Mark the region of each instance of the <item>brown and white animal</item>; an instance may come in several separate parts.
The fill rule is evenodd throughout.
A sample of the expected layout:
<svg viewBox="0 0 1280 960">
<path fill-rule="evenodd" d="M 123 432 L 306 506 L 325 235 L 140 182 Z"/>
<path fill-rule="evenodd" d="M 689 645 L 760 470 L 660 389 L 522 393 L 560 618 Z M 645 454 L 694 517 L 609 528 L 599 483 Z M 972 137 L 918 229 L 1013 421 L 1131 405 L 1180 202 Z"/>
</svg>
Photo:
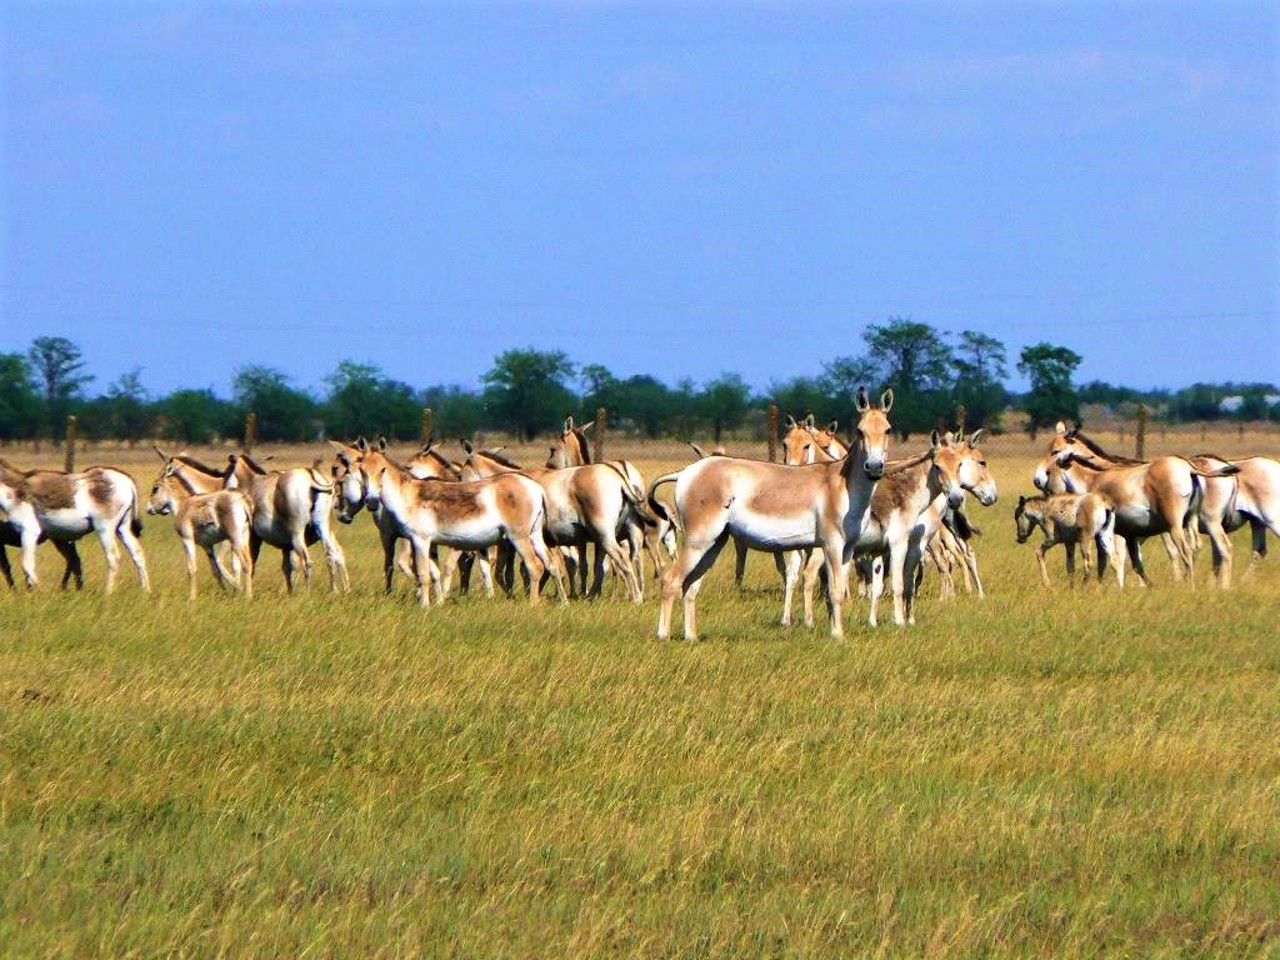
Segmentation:
<svg viewBox="0 0 1280 960">
<path fill-rule="evenodd" d="M 770 552 L 821 547 L 826 562 L 832 603 L 831 636 L 842 637 L 843 565 L 860 535 L 875 483 L 884 474 L 890 428 L 886 413 L 892 407 L 893 391 L 885 391 L 879 408 L 871 404 L 864 387 L 855 396 L 859 417 L 854 446 L 844 460 L 795 466 L 717 456 L 704 459 L 655 480 L 648 491 L 651 503 L 658 486 L 675 481 L 675 504 L 686 539 L 675 562 L 664 573 L 657 636 L 664 640 L 670 633 L 672 607 L 678 594 L 684 596 L 684 633 L 687 640 L 697 639 L 696 598 L 704 578 L 728 540 L 737 536 L 752 548 Z"/>
<path fill-rule="evenodd" d="M 181 541 L 185 554 L 190 600 L 197 597 L 197 546 L 206 553 L 215 578 L 220 586 L 243 592 L 246 597 L 252 597 L 253 583 L 250 543 L 252 528 L 252 502 L 243 490 L 222 490 L 199 494 L 183 479 L 180 465 L 174 460 L 165 464 L 152 489 L 147 512 L 154 515 L 172 515 L 175 530 Z M 222 542 L 229 542 L 231 571 L 224 568 L 215 551 L 215 546 Z"/>
<path fill-rule="evenodd" d="M 1228 535 L 1248 523 L 1251 529 L 1252 554 L 1245 576 L 1249 576 L 1267 553 L 1266 534 L 1269 529 L 1274 536 L 1280 537 L 1280 463 L 1269 458 L 1255 457 L 1232 461 L 1206 454 L 1187 458 L 1198 469 L 1204 471 L 1219 470 L 1229 464 L 1236 466 L 1239 472 L 1228 477 L 1209 477 L 1204 480 L 1205 492 L 1199 513 L 1199 530 L 1210 537 L 1214 570 L 1219 586 L 1230 587 L 1232 571 L 1232 546 Z"/>
<path fill-rule="evenodd" d="M 429 561 L 432 546 L 439 543 L 460 550 L 484 551 L 504 540 L 509 542 L 531 573 L 530 598 L 533 603 L 539 602 L 539 583 L 545 569 L 557 583 L 562 601 L 568 599 L 561 571 L 545 541 L 546 502 L 542 487 L 524 474 L 510 472 L 479 480 L 449 481 L 437 479 L 419 480 L 385 457 L 375 466 L 363 460 L 348 475 L 343 484 L 343 501 L 350 499 L 349 487 L 356 482 L 368 506 L 382 509 L 412 543 L 419 601 L 424 608 L 430 605 L 429 579 L 435 581 L 438 595 L 442 593 L 440 574 Z"/>
<path fill-rule="evenodd" d="M 599 595 L 603 584 L 606 558 L 621 575 L 629 596 L 638 604 L 642 601 L 643 594 L 628 551 L 620 543 L 630 514 L 644 512 L 644 493 L 633 486 L 624 470 L 609 462 L 559 469 L 523 469 L 515 462 L 492 451 L 477 450 L 469 441 L 462 441 L 467 456 L 463 470 L 464 477 L 485 478 L 515 471 L 522 472 L 543 487 L 547 500 L 546 536 L 549 544 L 578 547 L 580 569 L 584 567 L 588 543 L 597 546 L 593 581 L 588 596 Z"/>
<path fill-rule="evenodd" d="M 933 432 L 929 453 L 890 470 L 876 487 L 862 533 L 854 548 L 855 556 L 871 559 L 880 556 L 884 562 L 877 568 L 873 563 L 870 596 L 869 625 L 878 625 L 877 604 L 882 593 L 884 571 L 887 566 L 896 625 L 914 624 L 914 607 L 921 562 L 930 543 L 944 527 L 944 517 L 948 511 L 960 511 L 966 492 L 974 495 L 984 506 L 997 502 L 998 488 L 977 445 L 981 430 L 966 438 Z M 812 594 L 817 572 L 806 572 L 805 589 L 806 624 L 812 621 Z"/>
<path fill-rule="evenodd" d="M 878 602 L 883 590 L 884 569 L 888 568 L 896 624 L 914 624 L 914 601 L 921 563 L 929 547 L 943 531 L 948 513 L 960 514 L 966 492 L 972 493 L 985 507 L 996 502 L 998 489 L 978 444 L 982 430 L 968 436 L 932 433 L 930 450 L 925 455 L 891 462 L 884 478 L 876 486 L 861 535 L 854 548 L 854 555 L 870 596 L 869 625 L 878 625 Z M 804 576 L 804 610 L 806 627 L 813 624 L 813 594 L 821 569 L 812 557 L 806 566 Z M 789 610 L 784 609 L 784 623 L 789 617 Z"/>
<path fill-rule="evenodd" d="M 21 552 L 21 564 L 28 589 L 38 584 L 35 562 L 35 550 L 42 534 L 53 542 L 71 543 L 90 533 L 98 535 L 107 564 L 105 591 L 109 594 L 114 589 L 118 566 L 117 539 L 124 547 L 136 569 L 142 590 L 148 591 L 150 586 L 145 556 L 138 538 L 142 529 L 136 485 L 129 475 L 112 467 L 95 466 L 79 473 L 44 470 L 21 470 L 0 458 L 0 506 L 15 529 Z M 62 552 L 70 567 L 70 557 Z"/>
<path fill-rule="evenodd" d="M 388 593 L 393 591 L 394 574 L 397 567 L 411 579 L 416 579 L 413 563 L 411 542 L 400 535 L 398 525 L 379 510 L 370 510 L 370 516 L 378 530 L 384 553 L 384 590 Z M 376 469 L 386 462 L 387 441 L 383 436 L 373 445 L 362 436 L 353 444 L 330 443 L 336 450 L 335 460 L 331 468 L 334 481 L 340 488 L 345 477 L 357 462 L 369 461 L 369 469 Z M 459 480 L 461 475 L 451 462 L 427 444 L 402 466 L 410 475 L 420 479 Z M 352 500 L 342 495 L 338 502 L 338 520 L 345 524 L 352 523 L 356 514 L 365 506 L 363 496 Z"/>
<path fill-rule="evenodd" d="M 658 571 L 664 566 L 659 549 L 667 549 L 674 557 L 675 539 L 674 521 L 665 513 L 654 510 L 652 514 L 630 500 L 624 509 L 618 536 L 626 545 L 639 588 L 642 593 L 645 586 L 645 570 L 641 554 L 646 548 Z M 548 469 L 564 469 L 589 465 L 595 462 L 586 434 L 595 424 L 595 420 L 576 427 L 571 415 L 565 420 L 561 436 L 551 445 L 548 459 L 544 465 Z M 645 477 L 630 460 L 615 459 L 602 462 L 623 473 L 632 491 L 642 493 L 646 488 Z"/>
<path fill-rule="evenodd" d="M 1150 584 L 1141 558 L 1141 542 L 1146 538 L 1167 533 L 1166 548 L 1170 554 L 1175 579 L 1186 577 L 1193 583 L 1193 536 L 1204 491 L 1203 478 L 1232 475 L 1240 469 L 1230 465 L 1210 470 L 1199 470 L 1184 457 L 1166 456 L 1150 461 L 1134 461 L 1107 454 L 1078 429 L 1069 431 L 1060 428 L 1032 477 L 1037 488 L 1045 492 L 1097 492 L 1107 499 L 1116 509 L 1115 534 L 1124 539 L 1128 556 L 1143 584 Z M 1124 554 L 1116 553 L 1117 566 L 1124 562 Z"/>
<path fill-rule="evenodd" d="M 1017 542 L 1022 545 L 1038 528 L 1045 536 L 1037 551 L 1037 559 L 1042 583 L 1047 587 L 1050 582 L 1044 555 L 1059 542 L 1065 546 L 1067 579 L 1073 581 L 1075 569 L 1075 548 L 1079 545 L 1082 557 L 1084 582 L 1088 580 L 1091 572 L 1091 544 L 1096 545 L 1098 553 L 1098 580 L 1102 579 L 1109 561 L 1114 561 L 1116 546 L 1114 541 L 1115 511 L 1104 497 L 1096 493 L 1060 493 L 1031 497 L 1021 496 L 1014 515 Z M 1116 564 L 1117 584 L 1123 588 L 1123 566 Z"/>
<path fill-rule="evenodd" d="M 231 454 L 226 488 L 245 490 L 253 504 L 250 549 L 255 572 L 261 547 L 265 543 L 280 550 L 282 554 L 282 568 L 287 590 L 292 593 L 295 558 L 301 566 L 305 582 L 310 583 L 312 566 L 307 547 L 312 543 L 321 542 L 325 552 L 331 591 L 336 593 L 350 590 L 350 584 L 344 554 L 331 529 L 330 516 L 335 498 L 334 484 L 317 468 L 294 468 L 269 472 L 244 454 Z"/>
</svg>

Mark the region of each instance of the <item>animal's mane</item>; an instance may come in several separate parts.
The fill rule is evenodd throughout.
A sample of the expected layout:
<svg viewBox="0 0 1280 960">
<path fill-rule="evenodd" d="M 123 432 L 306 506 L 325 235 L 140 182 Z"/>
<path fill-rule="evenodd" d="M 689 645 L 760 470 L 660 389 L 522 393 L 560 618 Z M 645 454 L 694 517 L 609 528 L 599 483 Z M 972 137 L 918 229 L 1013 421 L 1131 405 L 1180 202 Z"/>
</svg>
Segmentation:
<svg viewBox="0 0 1280 960">
<path fill-rule="evenodd" d="M 478 455 L 498 463 L 516 470 L 523 470 L 522 466 L 504 454 L 495 451 L 481 450 L 476 450 L 473 455 Z"/>
<path fill-rule="evenodd" d="M 1077 431 L 1073 434 L 1073 438 L 1081 443 L 1095 455 L 1117 464 L 1135 465 L 1146 462 L 1136 459 L 1112 454 L 1103 449 L 1098 443 L 1087 436 L 1083 432 Z"/>
<path fill-rule="evenodd" d="M 444 469 L 451 475 L 457 475 L 458 471 L 454 464 L 443 455 L 434 449 L 428 448 L 418 452 L 413 459 L 429 458 L 435 462 Z"/>
<path fill-rule="evenodd" d="M 212 476 L 224 476 L 226 472 L 225 468 L 221 470 L 213 468 L 191 456 L 184 454 L 179 454 L 171 458 L 194 469 Z"/>
<path fill-rule="evenodd" d="M 591 464 L 593 460 L 590 445 L 586 438 L 584 433 L 581 428 L 574 428 L 570 433 L 575 437 L 579 445 L 581 454 L 583 460 L 583 464 Z"/>
</svg>

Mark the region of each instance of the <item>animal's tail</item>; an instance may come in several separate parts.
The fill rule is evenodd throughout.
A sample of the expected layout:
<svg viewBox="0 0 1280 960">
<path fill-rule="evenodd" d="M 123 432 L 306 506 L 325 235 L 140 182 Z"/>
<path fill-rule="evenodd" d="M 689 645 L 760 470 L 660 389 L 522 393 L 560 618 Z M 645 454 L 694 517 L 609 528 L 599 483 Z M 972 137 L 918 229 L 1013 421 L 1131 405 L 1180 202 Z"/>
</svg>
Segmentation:
<svg viewBox="0 0 1280 960">
<path fill-rule="evenodd" d="M 657 516 L 672 523 L 678 530 L 681 525 L 678 515 L 678 511 L 671 511 L 660 501 L 656 497 L 657 488 L 666 483 L 675 482 L 681 474 L 680 470 L 660 476 L 651 483 L 646 495 L 646 500 L 651 512 Z"/>
<path fill-rule="evenodd" d="M 614 471 L 620 478 L 622 482 L 621 487 L 624 497 L 629 505 L 643 522 L 657 522 L 648 512 L 645 507 L 645 492 L 634 485 L 628 473 L 618 461 L 605 461 L 599 465 L 605 466 Z"/>
<path fill-rule="evenodd" d="M 143 526 L 139 504 L 139 498 L 136 484 L 133 484 L 132 489 L 130 528 L 135 537 L 140 537 L 143 532 Z"/>
</svg>

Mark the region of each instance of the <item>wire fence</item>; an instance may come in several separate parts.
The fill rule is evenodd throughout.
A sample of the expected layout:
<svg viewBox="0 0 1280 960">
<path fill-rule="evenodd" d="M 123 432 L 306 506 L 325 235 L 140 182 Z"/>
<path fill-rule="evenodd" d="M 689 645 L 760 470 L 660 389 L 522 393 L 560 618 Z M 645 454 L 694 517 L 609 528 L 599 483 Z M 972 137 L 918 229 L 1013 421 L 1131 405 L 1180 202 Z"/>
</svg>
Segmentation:
<svg viewBox="0 0 1280 960">
<path fill-rule="evenodd" d="M 1094 414 L 1084 428 L 1089 437 L 1111 453 L 1144 459 L 1167 455 L 1208 453 L 1228 458 L 1280 455 L 1280 422 L 1209 421 L 1177 424 L 1149 420 L 1140 412 L 1136 418 Z M 11 442 L 0 447 L 0 456 L 34 467 L 70 470 L 96 462 L 137 463 L 155 458 L 153 444 L 176 451 L 183 448 L 217 462 L 231 452 L 248 451 L 274 456 L 282 463 L 292 464 L 330 458 L 331 450 L 325 442 L 262 445 L 257 439 L 256 418 L 251 412 L 246 419 L 243 436 L 210 445 L 189 446 L 153 439 L 88 441 L 80 436 L 75 417 L 68 418 L 64 439 L 56 443 Z M 747 428 L 723 433 L 719 442 L 711 436 L 644 438 L 611 427 L 607 410 L 598 410 L 590 436 L 593 459 L 620 459 L 670 463 L 690 460 L 702 454 L 717 452 L 746 458 L 781 461 L 785 426 L 774 407 L 767 417 Z M 1042 430 L 1036 434 L 1021 430 L 985 433 L 980 445 L 991 454 L 1022 459 L 1038 458 L 1045 453 L 1054 431 Z M 471 438 L 476 447 L 501 448 L 510 458 L 530 468 L 547 463 L 554 436 L 523 441 L 501 432 L 482 431 Z M 922 432 L 904 439 L 896 436 L 891 449 L 905 453 L 921 451 L 929 442 Z M 448 457 L 461 460 L 464 455 L 457 441 L 442 442 L 438 448 Z M 424 411 L 422 435 L 430 438 L 432 430 L 430 411 Z M 412 443 L 392 444 L 406 456 L 418 449 Z M 953 425 L 964 420 L 961 410 Z"/>
</svg>

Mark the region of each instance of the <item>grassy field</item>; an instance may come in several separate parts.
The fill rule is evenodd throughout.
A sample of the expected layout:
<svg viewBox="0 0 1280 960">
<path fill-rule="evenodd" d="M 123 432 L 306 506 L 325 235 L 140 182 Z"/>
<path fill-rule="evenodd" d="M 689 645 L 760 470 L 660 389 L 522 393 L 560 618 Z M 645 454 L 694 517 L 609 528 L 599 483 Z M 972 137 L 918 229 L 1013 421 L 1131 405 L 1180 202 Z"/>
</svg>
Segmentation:
<svg viewBox="0 0 1280 960">
<path fill-rule="evenodd" d="M 311 591 L 284 596 L 275 558 L 265 554 L 253 603 L 218 594 L 204 570 L 199 601 L 188 603 L 179 547 L 167 519 L 149 518 L 145 538 L 156 589 L 142 596 L 126 564 L 116 596 L 103 598 L 100 550 L 84 542 L 89 588 L 79 595 L 56 592 L 57 556 L 42 547 L 42 591 L 0 596 L 0 954 L 17 957 L 288 956 L 328 957 L 1183 956 L 1280 956 L 1280 557 L 1228 593 L 1209 588 L 1206 545 L 1195 591 L 1172 585 L 1162 549 L 1151 543 L 1152 590 L 1064 589 L 1060 553 L 1052 555 L 1055 589 L 1040 588 L 1031 547 L 1013 543 L 1011 512 L 1030 475 L 1030 454 L 992 452 L 1003 499 L 989 510 L 973 507 L 988 598 L 937 602 L 935 579 L 926 584 L 915 629 L 865 628 L 865 607 L 853 603 L 847 640 L 776 624 L 781 596 L 770 561 L 753 558 L 746 593 L 735 590 L 726 553 L 699 601 L 704 642 L 655 641 L 656 600 L 637 608 L 616 598 L 564 607 L 466 597 L 423 613 L 402 582 L 394 599 L 380 595 L 379 547 L 368 519 L 339 529 L 356 587 L 349 597 L 329 596 L 321 562 Z M 147 489 L 158 465 L 137 455 L 94 457 L 124 463 Z M 1247 566 L 1248 538 L 1237 534 L 1237 573 Z M 670 464 L 641 462 L 649 477 Z"/>
</svg>

